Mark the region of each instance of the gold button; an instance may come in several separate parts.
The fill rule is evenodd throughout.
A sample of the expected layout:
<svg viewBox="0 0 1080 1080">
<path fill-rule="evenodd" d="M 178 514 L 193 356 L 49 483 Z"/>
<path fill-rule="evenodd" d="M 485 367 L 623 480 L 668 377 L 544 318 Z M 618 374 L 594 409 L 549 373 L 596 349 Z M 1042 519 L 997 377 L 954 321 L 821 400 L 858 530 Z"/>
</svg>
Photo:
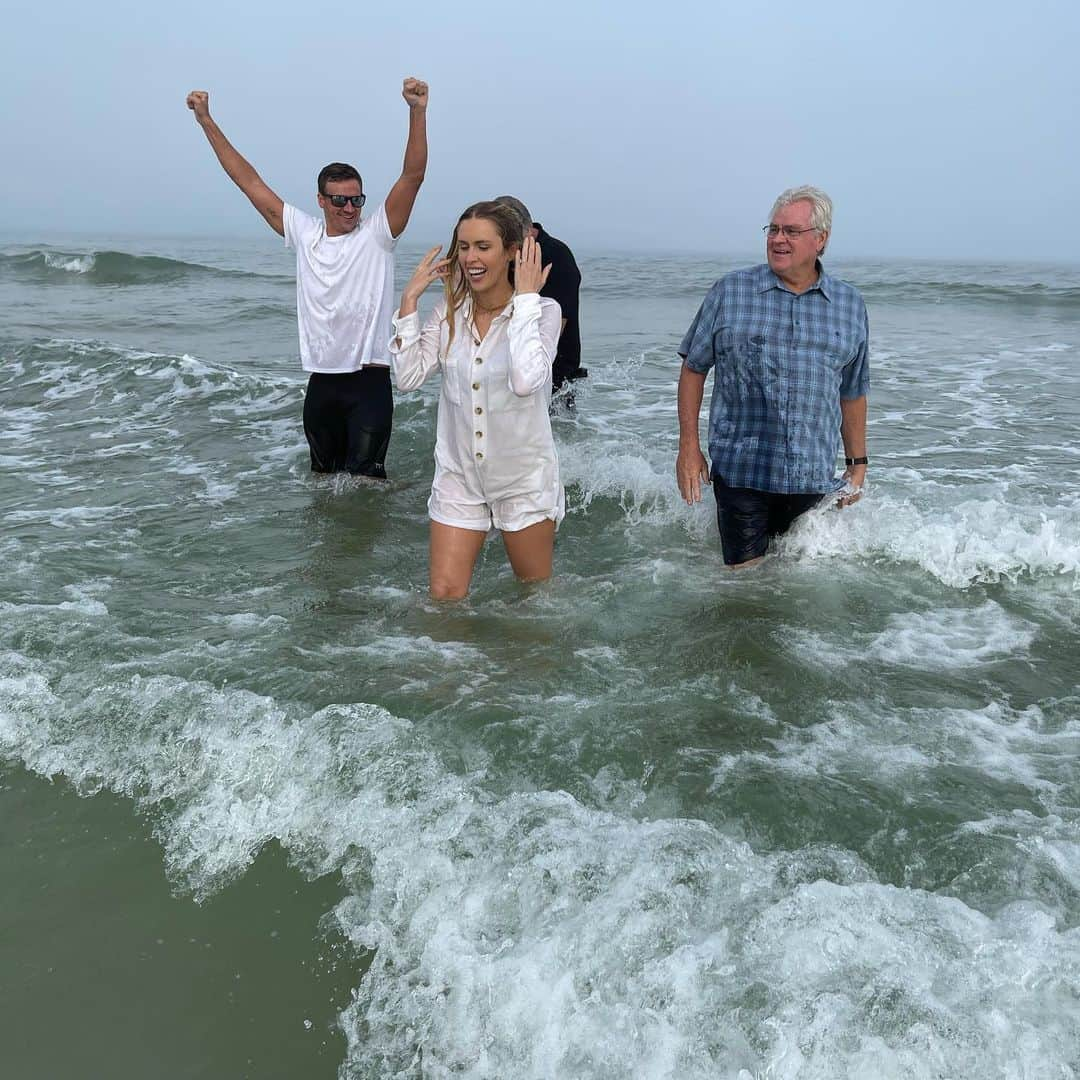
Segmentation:
<svg viewBox="0 0 1080 1080">
<path fill-rule="evenodd" d="M 479 460 L 483 458 L 483 453 L 478 451 L 475 456 L 477 460 Z"/>
<path fill-rule="evenodd" d="M 476 415 L 482 415 L 483 411 L 482 407 L 478 406 L 474 410 Z"/>
<path fill-rule="evenodd" d="M 472 389 L 477 392 L 480 388 L 480 385 L 477 381 L 472 384 Z"/>
<path fill-rule="evenodd" d="M 475 434 L 476 438 L 480 438 L 484 436 L 482 431 L 476 431 Z"/>
</svg>

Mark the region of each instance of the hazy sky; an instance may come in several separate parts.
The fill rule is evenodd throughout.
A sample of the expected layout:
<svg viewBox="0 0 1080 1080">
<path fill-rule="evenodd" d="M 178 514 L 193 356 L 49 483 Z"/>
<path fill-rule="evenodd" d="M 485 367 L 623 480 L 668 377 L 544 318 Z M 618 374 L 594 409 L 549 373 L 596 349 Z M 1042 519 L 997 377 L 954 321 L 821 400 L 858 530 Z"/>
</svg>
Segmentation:
<svg viewBox="0 0 1080 1080">
<path fill-rule="evenodd" d="M 356 163 L 373 198 L 381 198 L 400 169 L 407 119 L 399 83 L 411 73 L 431 83 L 429 171 L 407 238 L 419 243 L 444 241 L 465 204 L 503 191 L 519 194 L 551 232 L 578 248 L 756 251 L 773 196 L 791 183 L 817 183 L 836 201 L 832 254 L 1076 258 L 1077 247 L 1060 231 L 1080 181 L 1079 2 L 1067 0 L 770 3 L 668 0 L 645 3 L 331 2 L 309 4 L 104 0 L 95 4 L 51 0 L 6 10 L 0 53 L 1 237 L 26 230 L 254 235 L 266 227 L 221 171 L 183 101 L 190 88 L 209 89 L 212 113 L 226 134 L 281 197 L 313 212 L 316 171 L 330 159 Z"/>
</svg>

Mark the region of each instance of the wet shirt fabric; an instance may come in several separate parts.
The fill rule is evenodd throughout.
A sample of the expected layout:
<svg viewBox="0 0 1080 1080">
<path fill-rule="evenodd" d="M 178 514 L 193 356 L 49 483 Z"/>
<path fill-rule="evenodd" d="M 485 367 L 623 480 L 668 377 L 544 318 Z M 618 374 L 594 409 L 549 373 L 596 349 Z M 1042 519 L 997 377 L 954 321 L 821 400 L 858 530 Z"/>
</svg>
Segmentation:
<svg viewBox="0 0 1080 1080">
<path fill-rule="evenodd" d="M 421 329 L 418 313 L 392 319 L 396 339 L 389 343 L 398 390 L 414 390 L 438 370 L 442 377 L 438 410 L 435 456 L 436 470 L 428 508 L 433 520 L 460 528 L 495 528 L 513 532 L 548 518 L 558 523 L 564 515 L 564 494 L 548 411 L 551 395 L 551 369 L 561 326 L 560 308 L 556 302 L 533 293 L 518 295 L 495 319 L 481 342 L 475 335 L 469 298 L 455 314 L 455 336 L 450 344 L 444 301 L 440 301 Z"/>
<path fill-rule="evenodd" d="M 841 401 L 863 397 L 869 390 L 868 321 L 863 298 L 853 286 L 820 270 L 818 282 L 799 295 L 785 286 L 766 264 L 728 273 L 712 286 L 678 349 L 689 368 L 698 373 L 714 372 L 709 425 L 709 453 L 713 470 L 728 486 L 777 493 L 827 492 L 840 487 L 835 465 L 840 447 Z"/>
<path fill-rule="evenodd" d="M 367 365 L 390 366 L 386 348 L 393 309 L 394 239 L 382 204 L 346 235 L 327 236 L 324 222 L 286 203 L 283 212 L 285 244 L 296 253 L 298 328 L 301 360 L 304 371 L 337 374 L 356 371 Z"/>
</svg>

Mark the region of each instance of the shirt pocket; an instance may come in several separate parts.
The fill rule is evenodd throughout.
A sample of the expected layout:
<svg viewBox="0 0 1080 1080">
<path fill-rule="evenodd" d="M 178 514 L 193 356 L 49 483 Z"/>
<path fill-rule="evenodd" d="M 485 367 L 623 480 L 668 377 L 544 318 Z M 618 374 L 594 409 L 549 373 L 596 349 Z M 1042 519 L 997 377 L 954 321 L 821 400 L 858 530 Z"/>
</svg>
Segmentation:
<svg viewBox="0 0 1080 1080">
<path fill-rule="evenodd" d="M 489 407 L 501 413 L 517 413 L 535 408 L 536 394 L 521 396 L 515 394 L 511 386 L 509 348 L 496 348 L 484 361 L 484 376 L 486 381 Z"/>
<path fill-rule="evenodd" d="M 443 388 L 443 393 L 448 402 L 453 405 L 460 405 L 465 399 L 463 385 L 471 375 L 468 366 L 472 364 L 475 358 L 471 353 L 463 355 L 460 350 L 452 350 L 449 355 L 444 357 L 441 361 Z"/>
<path fill-rule="evenodd" d="M 810 344 L 811 355 L 826 369 L 839 377 L 841 371 L 855 355 L 855 349 L 848 336 L 838 329 L 823 330 L 816 334 Z"/>
<path fill-rule="evenodd" d="M 766 338 L 762 335 L 722 327 L 715 334 L 716 375 L 726 394 L 731 397 L 742 398 L 760 395 L 771 381 L 769 358 Z"/>
</svg>

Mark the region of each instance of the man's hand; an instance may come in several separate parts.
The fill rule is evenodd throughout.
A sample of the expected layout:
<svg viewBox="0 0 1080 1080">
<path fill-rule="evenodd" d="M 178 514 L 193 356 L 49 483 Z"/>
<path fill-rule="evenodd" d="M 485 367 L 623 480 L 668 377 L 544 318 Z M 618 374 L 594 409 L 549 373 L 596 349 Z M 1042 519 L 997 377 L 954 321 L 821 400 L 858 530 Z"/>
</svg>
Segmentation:
<svg viewBox="0 0 1080 1080">
<path fill-rule="evenodd" d="M 679 490 L 685 501 L 691 505 L 700 501 L 702 496 L 702 483 L 711 484 L 709 463 L 702 453 L 699 446 L 680 446 L 676 464 L 676 474 Z"/>
<path fill-rule="evenodd" d="M 862 490 L 865 480 L 867 466 L 863 465 L 849 466 L 842 475 L 845 485 L 838 497 L 836 506 L 841 508 L 851 505 L 859 500 L 862 496 Z"/>
<path fill-rule="evenodd" d="M 428 84 L 413 77 L 406 77 L 403 82 L 402 96 L 411 109 L 426 109 L 428 102 Z"/>
<path fill-rule="evenodd" d="M 186 99 L 187 107 L 194 112 L 196 120 L 201 124 L 210 118 L 208 98 L 209 99 L 208 91 L 196 90 L 189 93 Z"/>
</svg>

